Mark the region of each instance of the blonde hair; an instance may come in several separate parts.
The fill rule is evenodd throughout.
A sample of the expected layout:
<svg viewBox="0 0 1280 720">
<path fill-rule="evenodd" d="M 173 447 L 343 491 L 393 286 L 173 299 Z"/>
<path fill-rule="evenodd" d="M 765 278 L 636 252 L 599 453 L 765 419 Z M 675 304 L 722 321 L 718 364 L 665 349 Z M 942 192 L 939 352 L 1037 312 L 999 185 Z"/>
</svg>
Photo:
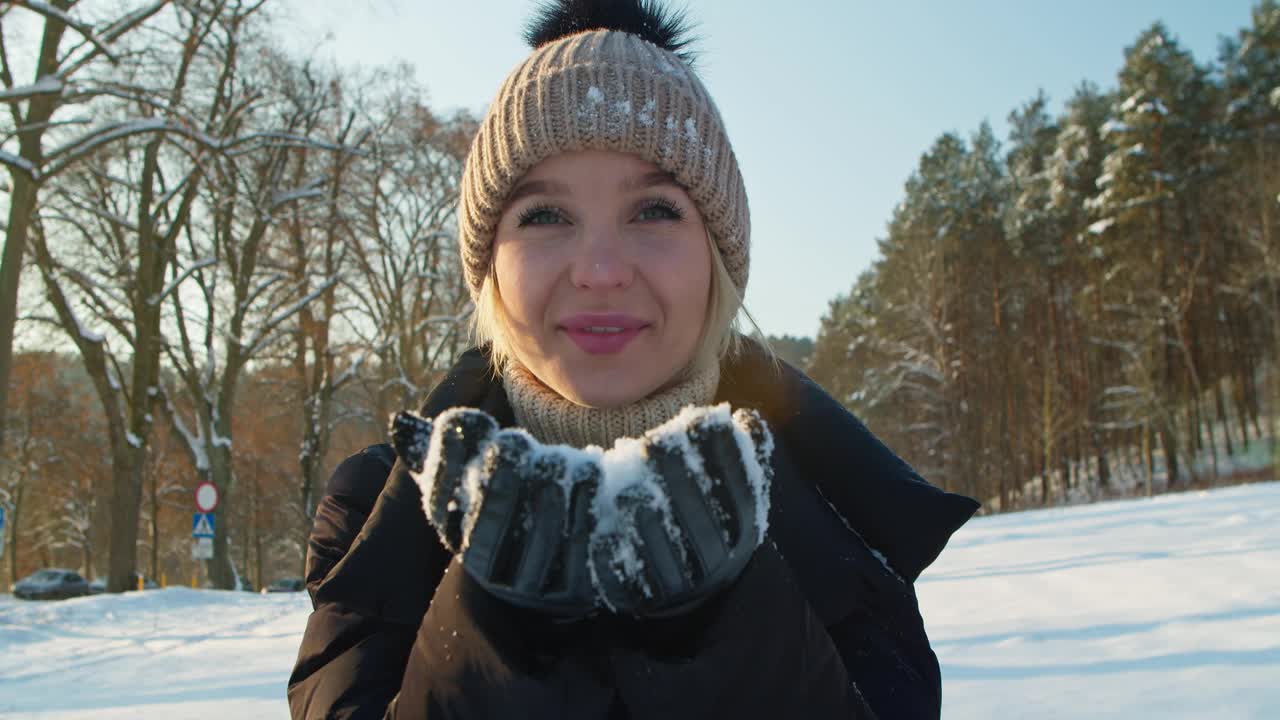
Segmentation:
<svg viewBox="0 0 1280 720">
<path fill-rule="evenodd" d="M 712 362 L 721 362 L 733 356 L 740 348 L 739 313 L 746 318 L 758 335 L 760 343 L 771 357 L 775 357 L 771 348 L 743 303 L 743 299 L 736 286 L 716 243 L 708 229 L 707 240 L 711 258 L 711 284 L 702 332 L 690 363 L 681 371 L 680 376 Z M 492 260 L 477 297 L 472 327 L 473 338 L 477 344 L 489 343 L 491 347 L 490 362 L 495 374 L 500 376 L 515 356 L 511 345 L 506 336 L 507 320 Z"/>
</svg>

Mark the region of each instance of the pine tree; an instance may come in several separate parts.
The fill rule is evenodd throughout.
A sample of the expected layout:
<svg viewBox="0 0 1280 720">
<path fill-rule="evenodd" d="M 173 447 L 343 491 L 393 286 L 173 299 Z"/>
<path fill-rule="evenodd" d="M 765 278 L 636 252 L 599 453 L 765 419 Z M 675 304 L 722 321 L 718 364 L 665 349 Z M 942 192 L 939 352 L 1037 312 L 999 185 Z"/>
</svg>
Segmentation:
<svg viewBox="0 0 1280 720">
<path fill-rule="evenodd" d="M 1130 410 L 1159 430 L 1171 485 L 1178 480 L 1181 456 L 1174 408 L 1179 400 L 1191 398 L 1199 384 L 1196 364 L 1189 350 L 1187 326 L 1194 285 L 1188 286 L 1203 259 L 1204 237 L 1189 198 L 1208 181 L 1203 156 L 1211 149 L 1207 131 L 1207 71 L 1201 69 L 1160 22 L 1143 32 L 1127 53 L 1119 78 L 1119 99 L 1102 131 L 1113 147 L 1103 161 L 1103 173 L 1096 181 L 1101 192 L 1087 203 L 1097 219 L 1090 229 L 1103 240 L 1093 247 L 1109 268 L 1097 289 L 1102 295 L 1106 331 L 1127 339 L 1129 387 L 1136 388 Z"/>
<path fill-rule="evenodd" d="M 1222 289 L 1233 301 L 1225 311 L 1230 319 L 1229 357 L 1237 359 L 1226 372 L 1232 376 L 1238 405 L 1249 405 L 1249 399 L 1258 397 L 1251 368 L 1267 362 L 1272 364 L 1270 395 L 1274 405 L 1280 405 L 1280 371 L 1275 366 L 1280 338 L 1280 2 L 1264 0 L 1253 10 L 1251 27 L 1241 30 L 1236 39 L 1224 41 L 1220 53 L 1224 87 L 1222 133 L 1230 170 L 1213 195 L 1223 200 L 1223 222 L 1234 252 L 1227 260 Z M 1259 307 L 1265 308 L 1270 322 L 1249 323 Z M 1278 435 L 1275 409 L 1270 414 L 1270 436 Z M 1243 442 L 1247 444 L 1247 423 L 1242 417 L 1239 423 Z M 1220 411 L 1220 421 L 1226 424 L 1225 412 Z"/>
</svg>

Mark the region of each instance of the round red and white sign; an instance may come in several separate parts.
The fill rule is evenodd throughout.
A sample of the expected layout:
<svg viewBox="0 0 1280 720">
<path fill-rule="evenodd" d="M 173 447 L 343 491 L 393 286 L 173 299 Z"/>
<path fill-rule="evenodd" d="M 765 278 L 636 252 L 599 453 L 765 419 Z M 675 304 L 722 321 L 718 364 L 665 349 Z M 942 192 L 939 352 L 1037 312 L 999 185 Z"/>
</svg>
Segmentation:
<svg viewBox="0 0 1280 720">
<path fill-rule="evenodd" d="M 211 512 L 215 510 L 217 506 L 219 498 L 219 494 L 215 485 L 210 482 L 206 481 L 200 483 L 195 490 L 195 501 L 197 509 L 201 512 Z"/>
</svg>

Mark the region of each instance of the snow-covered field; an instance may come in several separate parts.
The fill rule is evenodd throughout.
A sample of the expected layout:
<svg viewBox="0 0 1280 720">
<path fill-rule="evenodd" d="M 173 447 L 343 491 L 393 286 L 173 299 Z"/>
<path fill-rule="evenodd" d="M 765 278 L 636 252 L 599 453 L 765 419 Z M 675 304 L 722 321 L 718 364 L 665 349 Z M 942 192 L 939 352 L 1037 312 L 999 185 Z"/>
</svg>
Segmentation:
<svg viewBox="0 0 1280 720">
<path fill-rule="evenodd" d="M 964 528 L 918 585 L 924 614 L 944 671 L 945 718 L 1280 718 L 1280 482 L 1217 491 L 977 519 Z M 54 603 L 26 603 L 0 595 L 0 718 L 182 718 L 287 718 L 283 689 L 309 609 L 304 595 L 260 595 L 175 588 L 113 597 L 101 596 Z"/>
<path fill-rule="evenodd" d="M 1280 482 L 1202 492 L 976 519 L 958 532 L 938 562 L 923 575 L 918 590 L 931 639 L 944 669 L 944 718 L 1190 718 L 1205 719 L 1280 718 Z"/>
</svg>

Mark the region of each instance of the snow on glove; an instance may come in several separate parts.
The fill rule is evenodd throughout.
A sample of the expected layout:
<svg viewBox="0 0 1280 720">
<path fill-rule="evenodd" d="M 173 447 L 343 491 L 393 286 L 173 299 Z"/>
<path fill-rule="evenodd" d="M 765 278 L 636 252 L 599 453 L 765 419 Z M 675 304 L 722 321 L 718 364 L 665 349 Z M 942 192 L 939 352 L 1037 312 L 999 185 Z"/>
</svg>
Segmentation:
<svg viewBox="0 0 1280 720">
<path fill-rule="evenodd" d="M 671 421 L 646 433 L 643 438 L 620 440 L 604 457 L 605 481 L 593 507 L 597 522 L 589 546 L 591 576 L 601 602 L 612 610 L 642 617 L 664 617 L 688 612 L 730 585 L 741 573 L 766 534 L 771 472 L 772 437 L 764 420 L 754 411 L 740 409 L 731 415 L 727 403 L 715 407 L 688 408 Z"/>
<path fill-rule="evenodd" d="M 522 430 L 499 430 L 493 418 L 476 409 L 456 408 L 439 415 L 433 422 L 410 413 L 398 413 L 392 424 L 392 442 L 422 490 L 424 510 L 448 550 L 462 557 L 464 569 L 487 591 L 513 604 L 559 614 L 574 615 L 590 613 L 595 603 L 585 563 L 591 522 L 589 509 L 602 475 L 596 455 L 562 446 L 543 446 Z"/>
</svg>

